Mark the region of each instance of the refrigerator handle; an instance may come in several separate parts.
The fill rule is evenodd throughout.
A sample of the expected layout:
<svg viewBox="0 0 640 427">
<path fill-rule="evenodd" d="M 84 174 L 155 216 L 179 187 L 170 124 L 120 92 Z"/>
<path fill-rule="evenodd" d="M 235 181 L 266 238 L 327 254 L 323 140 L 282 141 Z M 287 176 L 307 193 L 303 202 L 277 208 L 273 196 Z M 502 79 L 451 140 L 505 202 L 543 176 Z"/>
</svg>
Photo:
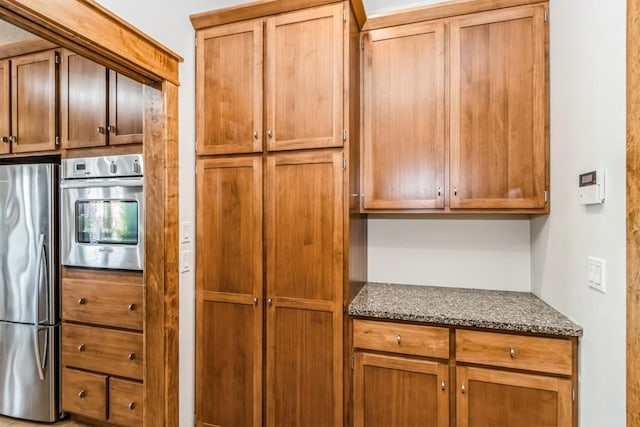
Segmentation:
<svg viewBox="0 0 640 427">
<path fill-rule="evenodd" d="M 42 270 L 42 265 L 44 249 L 44 234 L 40 234 L 38 242 L 36 262 L 36 271 L 37 269 L 35 284 L 35 290 L 34 307 L 35 319 L 33 328 L 34 346 L 35 359 L 40 380 L 44 381 L 44 376 L 43 363 L 41 358 L 39 336 L 40 327 L 39 325 L 40 321 L 39 317 L 40 295 L 40 289 Z M 45 346 L 45 351 L 48 349 Z"/>
<path fill-rule="evenodd" d="M 34 346 L 34 350 L 36 365 L 39 377 L 42 382 L 45 379 L 44 374 L 44 367 L 46 363 L 46 354 L 48 350 L 48 336 L 46 336 L 44 357 L 44 361 L 41 357 L 40 352 L 39 333 L 41 329 L 47 329 L 45 328 L 41 328 L 37 326 L 34 326 L 33 333 Z"/>
</svg>

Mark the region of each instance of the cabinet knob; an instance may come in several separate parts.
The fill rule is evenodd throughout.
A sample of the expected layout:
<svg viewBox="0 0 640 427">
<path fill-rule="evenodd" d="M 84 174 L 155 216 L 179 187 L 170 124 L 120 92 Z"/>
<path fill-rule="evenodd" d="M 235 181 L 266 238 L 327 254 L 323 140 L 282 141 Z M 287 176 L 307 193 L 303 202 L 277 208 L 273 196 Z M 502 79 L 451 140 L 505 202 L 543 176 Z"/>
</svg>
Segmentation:
<svg viewBox="0 0 640 427">
<path fill-rule="evenodd" d="M 1 141 L 5 143 L 9 143 L 9 138 L 5 136 L 4 135 L 1 139 Z"/>
<path fill-rule="evenodd" d="M 82 298 L 79 298 L 77 302 L 79 305 L 83 305 L 86 304 L 86 299 L 84 297 L 80 297 Z"/>
<path fill-rule="evenodd" d="M 259 298 L 258 297 L 254 297 L 253 301 L 254 305 L 254 306 L 258 306 L 259 302 Z"/>
<path fill-rule="evenodd" d="M 135 354 L 136 353 L 132 352 L 128 354 L 128 359 L 132 361 L 135 359 Z"/>
<path fill-rule="evenodd" d="M 257 130 L 253 132 L 254 139 L 257 139 L 255 140 L 259 139 L 259 133 Z"/>
<path fill-rule="evenodd" d="M 269 138 L 273 138 L 273 134 L 272 130 L 268 130 L 267 133 L 267 134 Z"/>
<path fill-rule="evenodd" d="M 9 136 L 8 139 L 9 142 L 17 144 L 18 143 L 17 138 L 16 136 Z"/>
<path fill-rule="evenodd" d="M 108 125 L 110 126 L 107 126 L 107 131 L 111 133 L 115 133 L 116 131 L 116 127 L 112 125 Z"/>
<path fill-rule="evenodd" d="M 85 351 L 85 346 L 84 344 L 80 344 L 77 349 L 79 349 L 77 350 L 81 352 Z"/>
<path fill-rule="evenodd" d="M 135 311 L 136 307 L 136 305 L 132 303 L 133 304 L 129 304 L 128 306 L 128 310 L 131 311 Z"/>
<path fill-rule="evenodd" d="M 461 393 L 464 394 L 466 393 L 465 385 L 463 384 L 462 383 L 461 389 Z"/>
<path fill-rule="evenodd" d="M 444 380 L 442 380 L 441 383 L 441 390 L 443 390 L 443 392 L 446 388 L 446 384 Z"/>
<path fill-rule="evenodd" d="M 442 187 L 438 187 L 437 190 L 437 196 L 440 197 L 442 193 L 441 188 Z"/>
<path fill-rule="evenodd" d="M 130 410 L 134 410 L 136 406 L 136 405 L 135 401 L 131 401 L 128 405 L 128 409 Z"/>
<path fill-rule="evenodd" d="M 268 298 L 267 300 L 267 304 L 270 306 L 271 306 L 273 302 L 272 298 Z"/>
<path fill-rule="evenodd" d="M 510 347 L 510 349 L 509 353 L 511 358 L 515 358 L 516 354 L 516 352 L 514 348 L 512 347 Z"/>
<path fill-rule="evenodd" d="M 454 187 L 454 196 L 457 196 L 458 191 L 457 193 L 457 187 Z"/>
<path fill-rule="evenodd" d="M 82 399 L 86 396 L 86 394 L 85 390 L 80 390 L 77 395 L 78 395 L 79 398 Z"/>
<path fill-rule="evenodd" d="M 105 127 L 101 126 L 98 126 L 97 129 L 97 133 L 101 134 L 105 134 Z"/>
<path fill-rule="evenodd" d="M 401 336 L 399 335 L 397 335 L 396 340 L 398 344 L 401 344 Z"/>
</svg>

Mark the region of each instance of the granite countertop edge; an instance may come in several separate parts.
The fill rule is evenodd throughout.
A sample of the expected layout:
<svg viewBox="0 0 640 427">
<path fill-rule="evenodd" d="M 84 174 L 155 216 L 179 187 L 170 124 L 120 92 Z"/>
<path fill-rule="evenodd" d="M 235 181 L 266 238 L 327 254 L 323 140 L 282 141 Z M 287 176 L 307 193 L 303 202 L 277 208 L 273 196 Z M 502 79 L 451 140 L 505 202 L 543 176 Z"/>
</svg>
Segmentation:
<svg viewBox="0 0 640 427">
<path fill-rule="evenodd" d="M 437 325 L 478 328 L 492 330 L 570 337 L 580 337 L 583 333 L 583 328 L 531 293 L 523 292 L 454 288 L 432 286 L 371 283 L 366 284 L 350 304 L 348 310 L 349 316 L 426 323 Z"/>
</svg>

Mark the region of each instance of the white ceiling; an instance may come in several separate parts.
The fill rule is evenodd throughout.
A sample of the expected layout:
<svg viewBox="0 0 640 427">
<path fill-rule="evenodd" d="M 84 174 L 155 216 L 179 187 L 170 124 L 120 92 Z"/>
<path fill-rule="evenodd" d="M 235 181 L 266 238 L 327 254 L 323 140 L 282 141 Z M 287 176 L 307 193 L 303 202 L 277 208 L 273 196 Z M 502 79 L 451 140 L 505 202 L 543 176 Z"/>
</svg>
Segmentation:
<svg viewBox="0 0 640 427">
<path fill-rule="evenodd" d="M 8 23 L 4 21 L 0 20 L 0 44 L 7 44 L 21 41 L 34 38 L 38 37 L 30 33 Z"/>
</svg>

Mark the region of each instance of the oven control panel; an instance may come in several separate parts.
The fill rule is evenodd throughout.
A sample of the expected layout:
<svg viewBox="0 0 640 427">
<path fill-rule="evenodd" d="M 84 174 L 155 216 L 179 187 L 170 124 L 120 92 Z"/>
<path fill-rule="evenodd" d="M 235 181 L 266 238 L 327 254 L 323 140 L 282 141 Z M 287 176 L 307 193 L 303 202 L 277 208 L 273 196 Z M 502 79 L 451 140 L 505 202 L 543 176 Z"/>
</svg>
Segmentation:
<svg viewBox="0 0 640 427">
<path fill-rule="evenodd" d="M 62 160 L 62 179 L 84 179 L 99 178 L 122 177 L 138 177 L 143 176 L 143 157 L 140 153 L 133 155 L 126 155 L 108 156 L 66 159 Z"/>
</svg>

